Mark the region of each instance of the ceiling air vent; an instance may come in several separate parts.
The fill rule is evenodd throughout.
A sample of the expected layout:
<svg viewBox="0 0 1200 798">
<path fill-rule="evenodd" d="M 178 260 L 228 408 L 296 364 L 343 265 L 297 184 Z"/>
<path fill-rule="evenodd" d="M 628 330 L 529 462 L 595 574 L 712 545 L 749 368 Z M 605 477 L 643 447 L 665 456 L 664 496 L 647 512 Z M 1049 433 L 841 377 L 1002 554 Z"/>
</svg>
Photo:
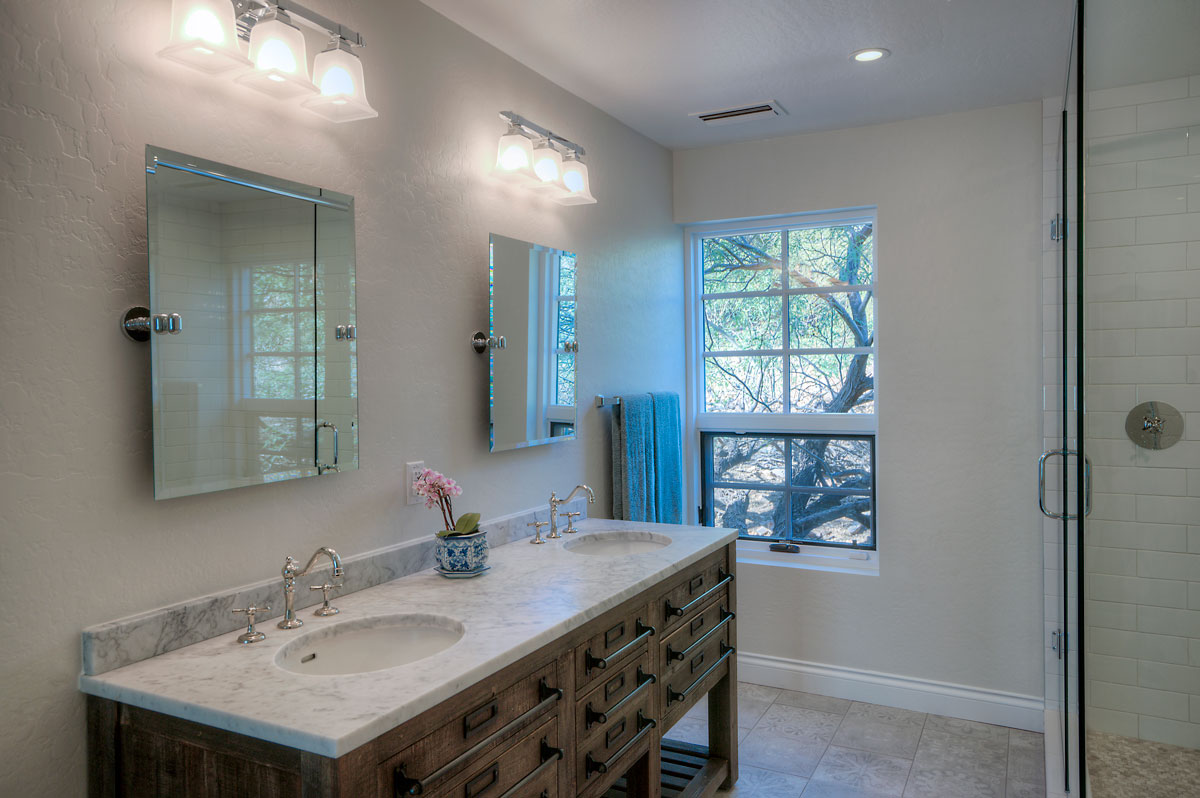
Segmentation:
<svg viewBox="0 0 1200 798">
<path fill-rule="evenodd" d="M 720 125 L 738 123 L 766 119 L 772 117 L 786 115 L 786 110 L 776 101 L 772 100 L 745 106 L 718 110 L 707 112 L 690 114 L 689 116 L 696 118 L 708 125 Z"/>
</svg>

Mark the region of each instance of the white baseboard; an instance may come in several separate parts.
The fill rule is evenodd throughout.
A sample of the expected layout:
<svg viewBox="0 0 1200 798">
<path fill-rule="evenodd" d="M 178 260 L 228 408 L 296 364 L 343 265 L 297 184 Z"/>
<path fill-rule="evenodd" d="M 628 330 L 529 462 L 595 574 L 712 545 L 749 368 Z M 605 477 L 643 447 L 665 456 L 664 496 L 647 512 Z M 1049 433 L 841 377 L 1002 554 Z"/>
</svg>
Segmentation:
<svg viewBox="0 0 1200 798">
<path fill-rule="evenodd" d="M 1045 703 L 1041 697 L 999 691 L 897 675 L 801 661 L 738 651 L 738 677 L 740 681 L 885 705 L 1039 732 L 1043 731 Z"/>
</svg>

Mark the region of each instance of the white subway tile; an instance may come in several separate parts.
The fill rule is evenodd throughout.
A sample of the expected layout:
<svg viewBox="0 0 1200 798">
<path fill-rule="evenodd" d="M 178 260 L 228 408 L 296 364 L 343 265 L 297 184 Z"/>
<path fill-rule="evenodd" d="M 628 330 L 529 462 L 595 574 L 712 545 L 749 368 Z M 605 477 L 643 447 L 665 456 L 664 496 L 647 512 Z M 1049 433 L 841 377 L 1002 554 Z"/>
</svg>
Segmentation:
<svg viewBox="0 0 1200 798">
<path fill-rule="evenodd" d="M 1136 520 L 1142 523 L 1187 524 L 1200 520 L 1200 498 L 1181 496 L 1154 496 L 1138 495 L 1136 499 Z"/>
<path fill-rule="evenodd" d="M 1189 663 L 1194 666 L 1200 666 L 1200 639 L 1188 640 L 1188 645 Z"/>
<path fill-rule="evenodd" d="M 1152 496 L 1183 496 L 1187 494 L 1188 472 L 1184 469 L 1120 467 L 1093 465 L 1093 490 L 1099 492 L 1144 494 Z M 1124 415 L 1119 413 L 1105 414 L 1119 417 Z"/>
<path fill-rule="evenodd" d="M 1087 362 L 1087 375 L 1089 384 L 1171 383 L 1186 382 L 1187 368 L 1187 359 L 1182 356 L 1143 356 L 1139 357 L 1088 357 Z"/>
<path fill-rule="evenodd" d="M 1157 243 L 1184 242 L 1200 240 L 1200 213 L 1181 213 L 1156 216 L 1141 217 L 1136 220 L 1136 242 L 1140 244 L 1145 243 Z M 1105 230 L 1104 235 L 1112 237 L 1123 233 L 1123 231 Z M 1103 224 L 1117 224 L 1126 220 L 1108 220 Z"/>
<path fill-rule="evenodd" d="M 1190 96 L 1200 96 L 1200 75 L 1194 75 L 1189 78 Z"/>
<path fill-rule="evenodd" d="M 1192 723 L 1200 723 L 1200 695 L 1192 695 L 1190 698 L 1190 719 Z"/>
<path fill-rule="evenodd" d="M 1141 301 L 1105 303 L 1099 302 L 1088 304 L 1088 329 L 1112 329 L 1178 327 L 1187 326 L 1189 307 L 1186 299 L 1159 301 Z M 1200 303 L 1196 309 L 1200 313 Z"/>
<path fill-rule="evenodd" d="M 1189 97 L 1187 98 L 1137 105 L 1137 131 L 1142 132 L 1181 128 L 1200 124 L 1200 97 Z"/>
<path fill-rule="evenodd" d="M 1087 184 L 1089 192 L 1108 192 L 1132 189 L 1141 187 L 1138 180 L 1141 167 L 1139 163 L 1127 162 L 1128 163 L 1100 164 L 1089 166 L 1087 174 Z M 1043 196 L 1057 197 L 1061 191 L 1061 178 L 1059 172 L 1052 172 L 1053 178 L 1053 192 Z M 1148 186 L 1161 184 L 1145 184 Z"/>
<path fill-rule="evenodd" d="M 1152 385 L 1138 385 L 1136 391 L 1136 403 L 1151 401 L 1161 401 L 1172 405 L 1182 413 L 1200 412 L 1200 386 L 1185 384 L 1154 384 Z M 1200 461 L 1198 459 L 1184 465 L 1186 467 Z M 1157 453 L 1162 454 L 1172 451 L 1168 449 Z M 1183 445 L 1179 443 L 1173 449 Z"/>
<path fill-rule="evenodd" d="M 1086 657 L 1087 674 L 1090 679 L 1111 683 L 1133 685 L 1138 684 L 1138 660 L 1125 658 L 1089 653 Z"/>
<path fill-rule="evenodd" d="M 1189 355 L 1193 353 L 1200 353 L 1200 327 L 1181 327 L 1177 328 L 1144 329 L 1136 331 L 1135 344 L 1135 352 L 1139 355 Z M 1195 272 L 1199 277 L 1200 272 Z"/>
<path fill-rule="evenodd" d="M 1117 602 L 1123 605 L 1146 605 L 1182 609 L 1187 609 L 1188 597 L 1188 583 L 1180 580 L 1170 580 L 1091 573 L 1089 596 L 1099 602 Z M 1131 628 L 1127 627 L 1109 626 L 1109 628 Z"/>
<path fill-rule="evenodd" d="M 1135 275 L 1131 273 L 1124 274 L 1099 274 L 1091 277 L 1085 281 L 1086 300 L 1090 302 L 1103 301 L 1125 301 L 1135 299 Z M 1181 274 L 1190 274 L 1185 271 Z"/>
<path fill-rule="evenodd" d="M 1093 91 L 1087 93 L 1087 106 L 1089 110 L 1148 103 L 1183 98 L 1188 96 L 1188 78 L 1182 77 L 1173 79 Z"/>
<path fill-rule="evenodd" d="M 1189 356 L 1187 368 L 1187 381 L 1190 383 L 1200 383 L 1200 356 Z"/>
<path fill-rule="evenodd" d="M 1186 246 L 1185 267 L 1189 269 L 1200 269 L 1200 242 L 1192 241 L 1194 242 L 1188 242 Z M 1198 135 L 1200 135 L 1200 129 L 1198 129 Z"/>
<path fill-rule="evenodd" d="M 1188 582 L 1188 609 L 1193 610 L 1200 610 L 1200 582 Z M 1195 691 L 1200 693 L 1200 690 Z"/>
<path fill-rule="evenodd" d="M 1097 356 L 1107 356 L 1111 357 L 1130 356 L 1136 353 L 1136 331 L 1127 329 L 1121 330 L 1095 330 L 1087 335 L 1087 346 L 1089 354 Z M 1171 352 L 1158 354 L 1187 354 Z M 1190 351 L 1200 352 L 1199 347 Z M 1097 278 L 1093 278 L 1091 282 L 1095 282 Z M 1200 337 L 1200 329 L 1196 333 Z"/>
<path fill-rule="evenodd" d="M 1188 130 L 1176 129 L 1105 138 L 1089 139 L 1087 146 L 1088 165 L 1140 161 L 1150 159 L 1188 155 L 1189 141 Z M 1053 156 L 1047 168 L 1056 168 Z"/>
<path fill-rule="evenodd" d="M 1100 385 L 1094 386 L 1088 385 L 1086 391 L 1087 406 L 1089 410 L 1102 411 L 1127 412 L 1136 403 L 1136 387 L 1129 385 Z M 1061 407 L 1061 395 L 1054 397 L 1058 402 L 1057 407 Z"/>
<path fill-rule="evenodd" d="M 1151 634 L 1118 630 L 1096 628 L 1089 631 L 1090 650 L 1095 653 L 1178 664 L 1188 664 L 1188 639 L 1180 636 Z"/>
<path fill-rule="evenodd" d="M 1137 497 L 1131 494 L 1093 493 L 1090 518 L 1096 522 L 1107 521 L 1120 521 L 1129 522 L 1136 521 L 1136 503 Z"/>
<path fill-rule="evenodd" d="M 1187 301 L 1187 321 L 1189 326 L 1200 326 L 1200 300 L 1192 299 Z"/>
<path fill-rule="evenodd" d="M 1088 545 L 1086 549 L 1086 556 L 1087 570 L 1093 574 L 1106 574 L 1128 576 L 1136 576 L 1136 550 L 1106 547 L 1097 545 Z"/>
<path fill-rule="evenodd" d="M 1137 230 L 1134 219 L 1106 219 L 1088 223 L 1088 245 L 1094 247 L 1103 247 L 1131 245 L 1137 243 L 1162 243 L 1165 241 L 1149 240 L 1142 241 L 1137 238 Z M 1186 241 L 1188 238 L 1175 238 L 1168 241 Z M 1175 232 L 1176 228 L 1172 227 L 1170 231 Z"/>
<path fill-rule="evenodd" d="M 1091 275 L 1112 274 L 1134 272 L 1150 272 L 1182 270 L 1188 267 L 1188 244 L 1183 242 L 1173 243 L 1110 247 L 1092 247 L 1089 242 L 1087 254 L 1087 273 Z M 1197 268 L 1200 268 L 1200 254 L 1197 258 Z"/>
<path fill-rule="evenodd" d="M 1186 721 L 1189 713 L 1187 696 L 1179 693 L 1090 680 L 1090 703 L 1096 707 L 1178 720 Z"/>
<path fill-rule="evenodd" d="M 1144 739 L 1192 749 L 1200 748 L 1200 723 L 1192 723 L 1142 715 L 1139 719 L 1139 731 L 1137 736 Z"/>
<path fill-rule="evenodd" d="M 1171 664 L 1140 661 L 1137 668 L 1137 686 L 1159 690 L 1175 691 L 1192 694 L 1200 694 L 1200 668 Z"/>
<path fill-rule="evenodd" d="M 1089 707 L 1087 713 L 1087 728 L 1091 730 L 1137 739 L 1138 735 L 1138 716 L 1133 713 L 1121 712 L 1095 707 Z M 1056 783 L 1061 786 L 1063 780 L 1059 778 Z M 1057 794 L 1048 794 L 1048 798 L 1052 795 L 1057 798 Z"/>
<path fill-rule="evenodd" d="M 1137 631 L 1137 605 L 1130 603 L 1120 603 L 1101 601 L 1086 601 L 1086 618 L 1090 627 L 1120 630 Z"/>
<path fill-rule="evenodd" d="M 1141 573 L 1141 563 L 1140 554 L 1147 550 L 1158 552 L 1173 552 L 1182 553 L 1187 551 L 1187 532 L 1186 527 L 1178 525 L 1156 524 L 1096 519 L 1087 523 L 1087 541 L 1089 545 L 1119 549 L 1139 549 L 1138 569 L 1136 573 Z M 1161 578 L 1188 579 L 1180 576 L 1166 576 Z"/>
<path fill-rule="evenodd" d="M 1192 581 L 1200 581 L 1200 554 L 1138 550 L 1138 577 Z"/>
<path fill-rule="evenodd" d="M 1137 107 L 1130 105 L 1106 108 L 1088 111 L 1085 115 L 1085 133 L 1090 138 L 1102 138 L 1134 133 L 1138 131 L 1138 116 Z M 1054 135 L 1057 136 L 1058 120 L 1054 120 Z"/>
<path fill-rule="evenodd" d="M 1188 212 L 1200 212 L 1200 184 L 1192 184 L 1188 186 Z"/>
<path fill-rule="evenodd" d="M 1136 163 L 1136 184 L 1138 188 L 1181 185 L 1193 183 L 1200 181 L 1200 154 L 1174 157 L 1144 160 Z"/>
<path fill-rule="evenodd" d="M 1185 186 L 1162 186 L 1122 191 L 1098 192 L 1088 192 L 1088 215 L 1089 223 L 1098 220 L 1184 213 L 1188 210 L 1187 192 Z"/>
</svg>

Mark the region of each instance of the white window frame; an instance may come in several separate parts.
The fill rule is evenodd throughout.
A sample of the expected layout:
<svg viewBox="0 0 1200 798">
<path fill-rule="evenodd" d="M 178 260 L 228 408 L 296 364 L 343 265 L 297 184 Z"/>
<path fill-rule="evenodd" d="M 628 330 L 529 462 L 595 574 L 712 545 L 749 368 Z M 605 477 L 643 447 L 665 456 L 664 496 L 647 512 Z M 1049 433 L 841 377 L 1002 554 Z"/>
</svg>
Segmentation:
<svg viewBox="0 0 1200 798">
<path fill-rule="evenodd" d="M 684 227 L 685 275 L 686 396 L 684 400 L 685 430 L 685 523 L 699 524 L 702 487 L 700 433 L 711 431 L 874 435 L 876 439 L 876 463 L 879 459 L 878 416 L 881 400 L 878 352 L 879 309 L 878 268 L 880 245 L 876 206 L 720 221 Z M 870 221 L 874 243 L 872 296 L 876 334 L 871 349 L 875 367 L 874 388 L 875 414 L 735 413 L 709 413 L 701 411 L 704 395 L 703 285 L 700 272 L 702 262 L 701 243 L 704 238 L 748 234 L 806 227 L 824 227 Z M 877 516 L 873 521 L 876 549 L 872 551 L 799 544 L 802 552 L 795 554 L 769 551 L 770 541 L 737 540 L 738 563 L 868 574 L 878 573 L 881 544 Z M 785 409 L 791 401 L 787 392 L 783 397 Z M 783 329 L 785 346 L 790 331 Z M 874 496 L 878 497 L 878 474 Z"/>
</svg>

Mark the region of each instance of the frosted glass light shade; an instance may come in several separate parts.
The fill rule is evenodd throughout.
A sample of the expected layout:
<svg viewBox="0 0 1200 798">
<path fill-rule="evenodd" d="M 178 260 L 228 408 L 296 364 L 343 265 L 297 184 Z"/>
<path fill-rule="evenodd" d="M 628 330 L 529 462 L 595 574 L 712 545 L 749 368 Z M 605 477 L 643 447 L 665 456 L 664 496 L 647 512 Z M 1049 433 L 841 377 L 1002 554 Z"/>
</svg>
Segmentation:
<svg viewBox="0 0 1200 798">
<path fill-rule="evenodd" d="M 530 185 L 540 181 L 533 170 L 533 154 L 532 141 L 515 127 L 510 127 L 508 132 L 500 137 L 494 174 L 498 177 L 514 182 Z"/>
<path fill-rule="evenodd" d="M 237 82 L 277 98 L 286 99 L 317 93 L 318 89 L 309 78 L 304 38 L 301 31 L 284 21 L 283 15 L 261 20 L 251 29 L 249 54 L 253 67 L 251 71 L 237 78 Z"/>
<path fill-rule="evenodd" d="M 548 139 L 544 139 L 533 149 L 533 169 L 538 181 L 529 187 L 553 196 L 564 195 L 568 193 L 561 181 L 563 160 L 561 152 L 551 144 Z"/>
<path fill-rule="evenodd" d="M 346 122 L 378 117 L 378 112 L 372 108 L 366 98 L 363 67 L 358 57 L 337 45 L 316 55 L 314 62 L 314 82 L 320 94 L 302 101 L 303 107 L 334 122 Z"/>
<path fill-rule="evenodd" d="M 565 196 L 555 197 L 556 201 L 564 205 L 593 204 L 597 201 L 590 191 L 589 179 L 587 166 L 575 156 L 572 151 L 562 163 L 562 182 L 566 190 Z"/>
<path fill-rule="evenodd" d="M 177 62 L 209 74 L 218 74 L 232 69 L 249 67 L 252 63 L 241 51 L 236 33 L 233 6 L 228 0 L 173 0 L 170 44 L 157 53 L 160 57 Z"/>
</svg>

